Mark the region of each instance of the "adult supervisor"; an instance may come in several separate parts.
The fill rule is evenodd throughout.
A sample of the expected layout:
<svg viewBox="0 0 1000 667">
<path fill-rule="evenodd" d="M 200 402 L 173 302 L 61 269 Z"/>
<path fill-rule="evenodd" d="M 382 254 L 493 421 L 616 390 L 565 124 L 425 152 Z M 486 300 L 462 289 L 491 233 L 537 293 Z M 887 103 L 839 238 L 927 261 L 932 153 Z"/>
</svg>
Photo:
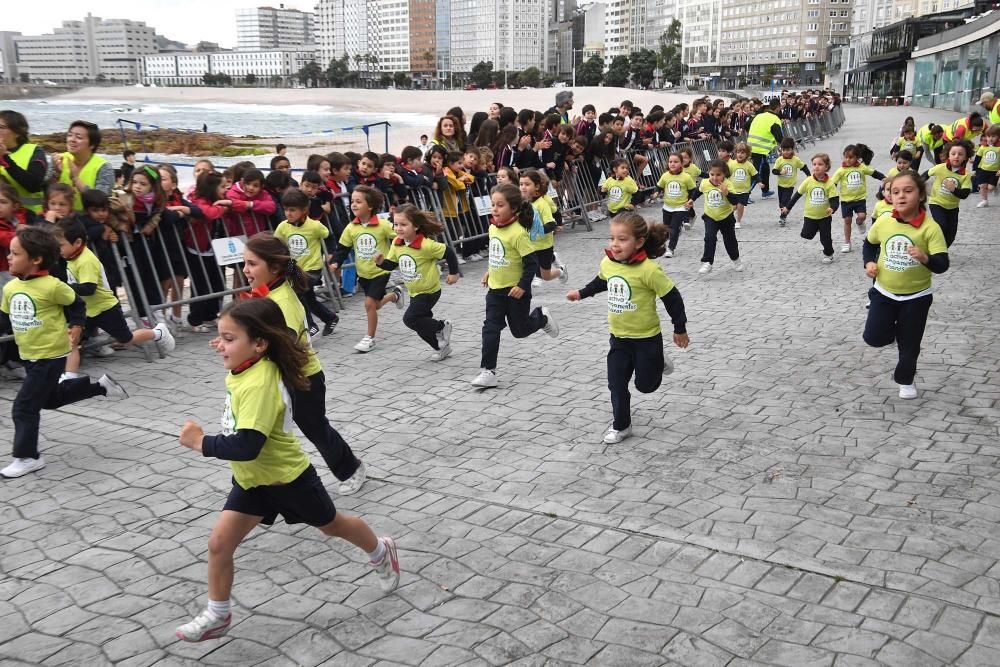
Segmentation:
<svg viewBox="0 0 1000 667">
<path fill-rule="evenodd" d="M 981 114 L 973 111 L 970 115 L 962 117 L 956 120 L 949 126 L 945 126 L 945 138 L 948 142 L 958 139 L 964 139 L 972 141 L 981 135 L 985 128 L 985 122 Z"/>
<path fill-rule="evenodd" d="M 28 141 L 29 126 L 26 119 L 21 113 L 11 110 L 1 110 L 0 115 L 0 177 L 16 190 L 22 206 L 36 214 L 40 214 L 42 210 L 46 177 L 48 167 L 47 158 L 42 148 Z"/>
<path fill-rule="evenodd" d="M 782 122 L 777 114 L 780 104 L 780 99 L 773 97 L 754 117 L 749 126 L 747 139 L 751 149 L 753 163 L 756 169 L 761 182 L 763 198 L 771 197 L 775 193 L 769 189 L 769 178 L 770 170 L 768 162 L 768 156 L 783 139 Z"/>
<path fill-rule="evenodd" d="M 1000 102 L 992 92 L 984 92 L 981 97 L 978 103 L 982 107 L 988 112 L 988 121 L 990 126 L 1000 124 Z"/>
<path fill-rule="evenodd" d="M 94 153 L 101 143 L 101 134 L 98 125 L 78 119 L 69 126 L 66 137 L 67 152 L 53 156 L 53 166 L 57 180 L 74 188 L 74 210 L 83 211 L 81 195 L 89 189 L 98 189 L 110 195 L 114 184 L 114 169 L 109 163 Z"/>
<path fill-rule="evenodd" d="M 574 100 L 573 91 L 563 90 L 556 94 L 555 99 L 555 105 L 546 111 L 545 115 L 547 116 L 554 113 L 559 115 L 561 120 L 561 124 L 569 124 L 570 120 L 569 111 L 573 108 Z"/>
</svg>

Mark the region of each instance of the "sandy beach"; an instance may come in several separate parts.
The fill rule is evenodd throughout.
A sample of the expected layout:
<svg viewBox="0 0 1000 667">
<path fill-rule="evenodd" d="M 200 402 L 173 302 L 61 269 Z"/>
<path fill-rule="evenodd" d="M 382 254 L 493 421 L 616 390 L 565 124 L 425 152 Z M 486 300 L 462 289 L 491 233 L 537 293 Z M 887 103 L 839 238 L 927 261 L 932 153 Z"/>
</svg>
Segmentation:
<svg viewBox="0 0 1000 667">
<path fill-rule="evenodd" d="M 144 103 L 171 102 L 290 105 L 314 104 L 330 106 L 336 111 L 365 113 L 371 116 L 370 122 L 379 122 L 379 113 L 406 112 L 439 115 L 456 105 L 465 110 L 467 121 L 475 111 L 486 111 L 491 103 L 496 101 L 518 109 L 529 108 L 543 111 L 554 105 L 555 95 L 563 89 L 550 88 L 506 90 L 446 91 L 380 90 L 333 88 L 298 89 L 222 88 L 192 87 L 186 88 L 88 87 L 59 97 L 60 99 L 103 100 Z M 693 93 L 679 93 L 606 87 L 571 87 L 574 94 L 574 112 L 579 112 L 585 104 L 593 104 L 601 113 L 627 99 L 646 110 L 656 104 L 669 108 L 680 102 L 690 101 L 700 95 Z M 322 137 L 287 137 L 275 136 L 259 142 L 268 145 L 280 142 L 287 144 L 294 164 L 312 152 L 325 152 L 336 149 L 338 143 Z M 417 143 L 421 133 L 431 134 L 434 126 L 416 132 L 413 127 L 389 129 L 388 150 L 397 154 L 406 145 Z M 315 117 L 302 127 L 304 131 L 315 129 Z"/>
</svg>

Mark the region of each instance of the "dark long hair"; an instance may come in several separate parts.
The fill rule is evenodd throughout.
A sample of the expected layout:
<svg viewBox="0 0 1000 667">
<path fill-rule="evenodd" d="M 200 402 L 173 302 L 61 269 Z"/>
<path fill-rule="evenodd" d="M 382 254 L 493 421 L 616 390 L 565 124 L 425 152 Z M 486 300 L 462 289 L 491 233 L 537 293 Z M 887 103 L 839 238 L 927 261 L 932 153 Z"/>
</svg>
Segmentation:
<svg viewBox="0 0 1000 667">
<path fill-rule="evenodd" d="M 290 389 L 307 390 L 311 383 L 302 371 L 308 360 L 308 352 L 296 339 L 287 325 L 280 307 L 270 299 L 248 299 L 230 303 L 219 317 L 229 317 L 245 330 L 250 338 L 265 340 L 268 344 L 265 356 L 277 365 L 283 382 Z"/>
<path fill-rule="evenodd" d="M 309 283 L 307 278 L 290 253 L 288 246 L 270 231 L 263 231 L 254 235 L 246 242 L 245 247 L 256 255 L 267 264 L 270 269 L 283 278 L 295 292 L 301 293 L 308 289 Z"/>
<path fill-rule="evenodd" d="M 496 186 L 491 190 L 491 194 L 500 194 L 507 202 L 512 210 L 516 212 L 518 222 L 526 229 L 530 230 L 532 226 L 534 218 L 534 210 L 530 202 L 526 201 L 521 194 L 520 189 L 515 185 L 511 183 L 504 183 Z"/>
</svg>

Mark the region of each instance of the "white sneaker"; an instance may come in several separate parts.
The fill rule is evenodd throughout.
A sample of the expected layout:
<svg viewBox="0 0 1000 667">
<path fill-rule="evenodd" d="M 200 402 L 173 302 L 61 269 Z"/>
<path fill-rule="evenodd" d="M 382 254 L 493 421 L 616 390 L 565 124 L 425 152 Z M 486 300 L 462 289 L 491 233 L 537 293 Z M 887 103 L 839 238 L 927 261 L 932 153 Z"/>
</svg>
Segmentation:
<svg viewBox="0 0 1000 667">
<path fill-rule="evenodd" d="M 41 469 L 45 467 L 45 461 L 40 455 L 38 459 L 28 458 L 14 458 L 11 463 L 0 471 L 0 476 L 7 478 L 17 478 Z"/>
<path fill-rule="evenodd" d="M 668 258 L 672 258 L 673 256 L 673 252 L 671 249 L 667 248 L 664 253 L 664 257 Z"/>
<path fill-rule="evenodd" d="M 400 575 L 400 571 L 396 546 L 392 538 L 386 536 L 378 539 L 385 545 L 385 554 L 381 562 L 377 563 L 369 563 L 374 569 L 379 580 L 379 585 L 383 592 L 388 593 L 393 591 L 398 586 Z"/>
<path fill-rule="evenodd" d="M 230 614 L 225 617 L 221 617 L 206 609 L 191 621 L 176 628 L 175 637 L 188 642 L 198 642 L 221 637 L 226 634 L 231 623 L 232 615 Z"/>
<path fill-rule="evenodd" d="M 780 218 L 779 216 L 779 222 L 778 220 L 779 227 L 785 227 L 787 222 L 788 221 L 784 218 Z"/>
<path fill-rule="evenodd" d="M 692 224 L 690 221 L 686 221 L 682 223 L 682 227 L 686 230 L 688 230 L 692 228 Z"/>
<path fill-rule="evenodd" d="M 698 271 L 699 274 L 707 274 L 711 272 L 713 267 L 712 263 L 708 262 L 703 262 L 701 266 Z"/>
<path fill-rule="evenodd" d="M 665 349 L 664 352 L 664 365 L 662 375 L 665 376 L 672 374 L 674 371 L 675 367 L 672 359 Z"/>
<path fill-rule="evenodd" d="M 741 222 L 736 222 L 734 228 L 737 229 L 741 229 L 742 227 Z"/>
<path fill-rule="evenodd" d="M 531 283 L 533 287 L 538 287 L 542 285 L 542 281 L 540 277 L 537 277 L 533 278 L 532 283 Z"/>
<path fill-rule="evenodd" d="M 161 331 L 161 339 L 157 343 L 165 353 L 169 354 L 176 348 L 176 342 L 166 323 L 158 323 L 154 328 L 155 331 Z"/>
<path fill-rule="evenodd" d="M 976 207 L 979 208 L 984 208 L 989 206 L 989 204 L 988 200 L 983 200 L 977 204 Z"/>
<path fill-rule="evenodd" d="M 89 355 L 102 358 L 106 358 L 114 355 L 115 351 L 111 345 L 102 345 L 97 347 L 89 348 L 87 351 Z"/>
<path fill-rule="evenodd" d="M 497 387 L 498 382 L 496 373 L 494 370 L 484 369 L 471 381 L 472 386 L 482 388 L 490 388 Z"/>
<path fill-rule="evenodd" d="M 442 361 L 451 355 L 452 351 L 449 345 L 446 344 L 439 347 L 439 349 L 433 352 L 430 358 L 433 361 Z"/>
<path fill-rule="evenodd" d="M 915 384 L 911 384 L 907 385 L 899 384 L 899 397 L 902 399 L 913 399 L 917 398 L 918 394 Z"/>
<path fill-rule="evenodd" d="M 338 489 L 338 495 L 351 495 L 360 490 L 367 478 L 367 473 L 366 464 L 362 461 L 353 475 L 339 484 Z"/>
<path fill-rule="evenodd" d="M 354 349 L 360 352 L 365 353 L 370 352 L 374 348 L 376 343 L 374 338 L 366 335 L 354 346 Z"/>
<path fill-rule="evenodd" d="M 828 256 L 824 255 L 820 263 L 829 264 L 833 263 L 834 259 L 834 255 Z"/>
<path fill-rule="evenodd" d="M 98 380 L 98 384 L 105 388 L 106 392 L 106 397 L 110 400 L 122 400 L 130 397 L 124 387 L 110 376 L 104 373 Z"/>
<path fill-rule="evenodd" d="M 546 323 L 542 329 L 546 334 L 553 338 L 557 337 L 559 333 L 559 327 L 551 313 L 550 309 L 547 307 L 542 307 L 541 310 L 542 314 L 546 317 Z"/>
<path fill-rule="evenodd" d="M 864 220 L 857 220 L 856 223 L 857 227 L 861 230 L 864 230 L 866 224 Z"/>
<path fill-rule="evenodd" d="M 631 426 L 621 430 L 616 430 L 612 427 L 609 427 L 603 437 L 603 442 L 606 444 L 616 444 L 621 442 L 632 435 L 632 431 Z"/>
<path fill-rule="evenodd" d="M 452 324 L 449 320 L 445 320 L 443 328 L 437 333 L 437 337 L 439 344 L 439 348 L 448 347 L 450 346 L 450 340 L 452 332 Z"/>
<path fill-rule="evenodd" d="M 171 326 L 174 330 L 180 330 L 184 326 L 184 322 L 183 318 L 174 316 L 172 313 L 168 315 L 167 320 L 167 324 Z"/>
<path fill-rule="evenodd" d="M 477 252 L 472 254 L 468 257 L 466 259 L 471 262 L 476 262 L 480 261 L 484 258 Z"/>
<path fill-rule="evenodd" d="M 569 277 L 568 271 L 565 265 L 558 265 L 561 272 L 559 278 L 560 283 L 564 284 L 568 283 Z"/>
<path fill-rule="evenodd" d="M 457 263 L 460 265 L 463 265 L 467 263 L 465 259 L 463 257 L 459 256 L 457 259 Z"/>
<path fill-rule="evenodd" d="M 852 248 L 852 247 L 851 243 L 844 243 L 841 248 L 841 252 L 843 253 L 847 253 L 851 252 Z"/>
<path fill-rule="evenodd" d="M 406 308 L 409 300 L 409 293 L 401 286 L 398 285 L 391 290 L 397 295 L 397 297 L 394 303 L 397 309 L 402 310 Z"/>
<path fill-rule="evenodd" d="M 26 376 L 26 372 L 24 368 L 15 362 L 9 361 L 5 364 L 0 366 L 0 378 L 8 380 L 23 380 Z"/>
<path fill-rule="evenodd" d="M 741 259 L 737 259 L 732 262 L 734 270 L 738 272 L 744 271 L 744 266 Z"/>
</svg>

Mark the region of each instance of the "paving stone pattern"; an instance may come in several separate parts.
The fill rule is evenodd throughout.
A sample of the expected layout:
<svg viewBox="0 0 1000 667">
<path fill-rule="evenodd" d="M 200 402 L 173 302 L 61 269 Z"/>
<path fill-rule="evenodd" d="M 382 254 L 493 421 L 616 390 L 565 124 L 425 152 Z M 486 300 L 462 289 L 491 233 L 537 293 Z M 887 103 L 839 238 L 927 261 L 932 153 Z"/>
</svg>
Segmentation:
<svg viewBox="0 0 1000 667">
<path fill-rule="evenodd" d="M 328 375 L 328 414 L 370 466 L 372 477 L 359 495 L 335 501 L 397 539 L 404 571 L 398 592 L 383 597 L 358 551 L 304 526 L 258 529 L 238 551 L 234 625 L 226 638 L 192 645 L 176 641 L 172 629 L 205 606 L 206 540 L 231 482 L 225 463 L 196 457 L 175 441 L 179 426 L 189 415 L 214 428 L 222 406 L 223 372 L 202 335 L 186 334 L 173 358 L 148 364 L 134 351 L 87 363 L 90 373 L 115 372 L 133 395 L 127 403 L 82 403 L 43 416 L 45 471 L 0 486 L 0 658 L 5 664 L 532 665 L 995 665 L 1000 663 L 1000 437 L 1000 343 L 997 208 L 978 209 L 966 202 L 950 271 L 939 279 L 918 373 L 919 400 L 900 402 L 891 378 L 895 349 L 869 349 L 861 342 L 866 287 L 859 250 L 821 266 L 819 243 L 799 239 L 797 224 L 777 228 L 774 202 L 753 203 L 739 237 L 747 271 L 735 274 L 721 254 L 713 274 L 698 276 L 701 226 L 683 235 L 676 258 L 662 261 L 685 295 L 692 347 L 671 353 L 678 369 L 655 394 L 633 398 L 635 436 L 614 447 L 600 444 L 610 413 L 604 369 L 607 335 L 603 299 L 569 304 L 558 282 L 536 290 L 535 303 L 551 306 L 563 329 L 560 338 L 502 339 L 499 389 L 479 393 L 467 385 L 477 368 L 483 306 L 479 264 L 469 264 L 459 285 L 446 288 L 438 313 L 455 321 L 455 356 L 437 365 L 391 307 L 383 312 L 376 351 L 362 356 L 350 348 L 364 332 L 360 299 L 350 302 L 336 334 L 318 345 Z M 903 110 L 850 107 L 841 134 L 803 152 L 827 151 L 837 163 L 844 144 L 865 140 L 877 150 L 880 169 Z M 595 275 L 607 230 L 601 223 L 592 232 L 568 231 L 557 243 L 578 287 Z M 2 433 L 10 439 L 9 404 L 18 386 L 0 386 Z M 909 109 L 921 123 L 953 115 Z"/>
</svg>

